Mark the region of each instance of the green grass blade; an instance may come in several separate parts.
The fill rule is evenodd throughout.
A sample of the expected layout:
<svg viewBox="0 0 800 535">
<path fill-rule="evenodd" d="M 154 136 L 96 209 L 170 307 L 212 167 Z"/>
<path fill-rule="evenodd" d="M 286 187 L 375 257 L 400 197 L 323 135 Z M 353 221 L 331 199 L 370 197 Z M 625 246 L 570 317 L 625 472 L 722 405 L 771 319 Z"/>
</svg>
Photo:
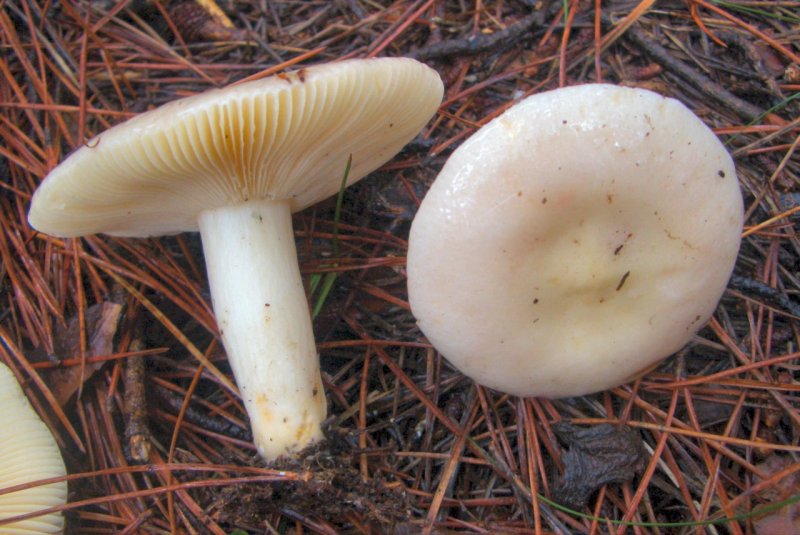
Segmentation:
<svg viewBox="0 0 800 535">
<path fill-rule="evenodd" d="M 317 274 L 311 277 L 310 286 L 310 293 L 313 298 L 319 289 L 319 293 L 316 297 L 312 310 L 312 320 L 318 316 L 329 296 L 337 277 L 337 272 L 328 272 L 323 275 Z M 338 255 L 339 251 L 339 225 L 343 203 L 344 191 L 346 187 L 352 163 L 352 154 L 348 158 L 338 194 L 335 208 L 334 217 L 332 248 L 334 257 Z M 330 266 L 322 266 L 325 267 L 337 267 L 336 262 Z"/>
</svg>

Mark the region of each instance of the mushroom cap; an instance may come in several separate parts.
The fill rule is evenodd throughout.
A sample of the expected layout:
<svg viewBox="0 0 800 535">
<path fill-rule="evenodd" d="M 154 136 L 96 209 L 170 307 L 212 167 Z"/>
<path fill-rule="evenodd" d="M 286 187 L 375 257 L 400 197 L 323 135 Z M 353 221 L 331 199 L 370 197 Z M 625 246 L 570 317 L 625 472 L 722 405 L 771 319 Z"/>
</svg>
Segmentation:
<svg viewBox="0 0 800 535">
<path fill-rule="evenodd" d="M 712 314 L 726 286 L 738 252 L 743 216 L 743 205 L 733 162 L 715 135 L 680 102 L 648 91 L 593 83 L 530 96 L 483 127 L 451 155 L 423 201 L 410 231 L 408 258 L 408 288 L 411 308 L 427 338 L 451 363 L 480 384 L 521 396 L 563 397 L 586 394 L 618 385 L 685 345 Z"/>
<path fill-rule="evenodd" d="M 10 369 L 0 363 L 0 416 L 0 489 L 54 477 L 65 476 L 66 470 L 58 447 L 49 429 L 32 408 Z M 61 505 L 67 501 L 67 481 L 61 481 L 0 495 L 0 520 Z M 0 526 L 0 534 L 26 534 L 59 533 L 63 530 L 63 517 L 60 512 L 45 515 Z"/>
<path fill-rule="evenodd" d="M 96 136 L 49 173 L 33 197 L 28 221 L 34 228 L 55 236 L 72 237 L 98 233 L 141 237 L 196 231 L 199 212 L 254 199 L 289 200 L 295 212 L 338 192 L 349 155 L 353 158 L 347 184 L 355 182 L 393 157 L 429 120 L 441 102 L 444 87 L 437 73 L 423 64 L 408 58 L 354 59 L 324 64 L 179 99 L 139 115 Z"/>
</svg>

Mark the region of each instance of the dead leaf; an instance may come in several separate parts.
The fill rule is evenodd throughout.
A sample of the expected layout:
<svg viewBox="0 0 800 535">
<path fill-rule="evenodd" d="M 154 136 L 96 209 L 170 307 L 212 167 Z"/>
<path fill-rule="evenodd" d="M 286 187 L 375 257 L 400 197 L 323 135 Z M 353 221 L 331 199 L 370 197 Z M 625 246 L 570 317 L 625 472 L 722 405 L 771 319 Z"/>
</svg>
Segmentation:
<svg viewBox="0 0 800 535">
<path fill-rule="evenodd" d="M 562 457 L 565 471 L 554 491 L 554 500 L 572 508 L 581 509 L 586 506 L 592 494 L 605 484 L 629 482 L 644 466 L 645 453 L 642 440 L 638 432 L 628 427 L 603 424 L 587 427 L 579 427 L 567 422 L 560 422 L 552 427 L 557 437 L 568 448 Z"/>
<path fill-rule="evenodd" d="M 85 311 L 85 324 L 88 335 L 86 356 L 109 355 L 113 353 L 113 341 L 123 306 L 115 303 L 107 302 L 91 306 Z M 46 374 L 45 379 L 59 404 L 63 406 L 81 387 L 84 382 L 103 366 L 103 362 L 87 363 L 83 366 L 78 365 L 59 368 L 52 370 Z M 61 359 L 80 358 L 80 342 L 79 319 L 77 315 L 69 320 L 66 327 L 58 329 L 54 337 L 56 356 Z"/>
<path fill-rule="evenodd" d="M 773 513 L 754 522 L 755 533 L 758 535 L 795 535 L 800 533 L 800 510 L 796 504 L 791 506 L 785 507 Z"/>
<path fill-rule="evenodd" d="M 764 516 L 754 521 L 755 535 L 794 535 L 800 533 L 800 503 L 794 503 Z M 794 472 L 781 479 L 774 485 L 758 493 L 758 497 L 765 501 L 773 503 L 782 501 L 800 492 L 800 473 Z M 795 463 L 791 458 L 776 454 L 769 457 L 757 465 L 760 470 L 769 476 L 787 469 Z M 756 477 L 755 483 L 760 480 Z"/>
</svg>

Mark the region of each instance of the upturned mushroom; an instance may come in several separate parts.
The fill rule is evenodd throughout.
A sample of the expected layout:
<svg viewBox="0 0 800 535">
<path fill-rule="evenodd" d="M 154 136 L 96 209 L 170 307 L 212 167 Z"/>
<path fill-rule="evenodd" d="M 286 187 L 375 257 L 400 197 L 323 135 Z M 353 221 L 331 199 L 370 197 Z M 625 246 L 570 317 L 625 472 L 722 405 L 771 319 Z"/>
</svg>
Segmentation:
<svg viewBox="0 0 800 535">
<path fill-rule="evenodd" d="M 408 288 L 411 308 L 428 340 L 458 369 L 483 385 L 519 396 L 568 397 L 615 387 L 684 346 L 711 316 L 727 284 L 737 256 L 743 219 L 743 202 L 731 156 L 708 127 L 679 101 L 644 90 L 592 83 L 543 93 L 525 99 L 480 129 L 451 155 L 424 199 L 410 230 L 408 257 Z"/>
<path fill-rule="evenodd" d="M 221 337 L 250 419 L 257 450 L 268 460 L 299 449 L 321 437 L 320 424 L 327 412 L 309 312 L 297 261 L 291 214 L 338 192 L 350 156 L 349 185 L 391 159 L 429 120 L 441 102 L 443 87 L 437 72 L 411 59 L 387 58 L 345 61 L 307 68 L 178 100 L 138 116 L 95 137 L 49 173 L 33 197 L 28 221 L 36 230 L 64 238 L 100 233 L 137 238 L 200 230 L 207 267 L 212 301 Z"/>
<path fill-rule="evenodd" d="M 0 458 L 0 490 L 38 481 L 66 476 L 66 469 L 58 447 L 49 429 L 35 412 L 10 369 L 5 364 L 0 363 Z M 50 513 L 4 524 L 3 520 L 63 505 L 67 498 L 67 481 L 60 481 L 36 486 L 8 493 L 0 492 L 0 533 L 11 535 L 57 533 L 63 532 L 64 520 L 61 513 Z"/>
</svg>

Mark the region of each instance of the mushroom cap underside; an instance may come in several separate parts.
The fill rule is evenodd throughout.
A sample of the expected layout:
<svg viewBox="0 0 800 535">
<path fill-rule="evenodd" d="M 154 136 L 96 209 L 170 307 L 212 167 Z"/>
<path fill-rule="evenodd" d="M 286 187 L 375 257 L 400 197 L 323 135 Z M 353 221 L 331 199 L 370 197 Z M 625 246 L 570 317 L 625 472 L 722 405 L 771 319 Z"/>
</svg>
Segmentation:
<svg viewBox="0 0 800 535">
<path fill-rule="evenodd" d="M 441 102 L 444 87 L 437 73 L 423 64 L 407 58 L 382 58 L 325 64 L 186 97 L 139 115 L 96 136 L 49 173 L 33 197 L 28 221 L 38 230 L 64 238 L 103 232 L 123 236 L 152 236 L 197 230 L 197 217 L 202 211 L 256 199 L 288 200 L 295 212 L 338 192 L 350 154 L 353 158 L 347 184 L 355 182 L 393 157 L 426 124 Z"/>
<path fill-rule="evenodd" d="M 486 125 L 454 152 L 428 192 L 413 223 L 409 240 L 408 279 L 410 304 L 424 334 L 457 368 L 480 383 L 509 393 L 528 396 L 563 397 L 598 391 L 617 385 L 683 346 L 711 316 L 726 286 L 738 252 L 743 214 L 742 200 L 732 160 L 714 134 L 680 102 L 646 91 L 595 83 L 544 93 L 526 99 Z"/>
<path fill-rule="evenodd" d="M 6 488 L 22 484 L 65 475 L 66 471 L 60 452 L 49 429 L 32 408 L 11 371 L 0 362 L 0 405 L 3 409 L 0 413 L 0 488 Z M 61 481 L 0 495 L 0 520 L 65 504 L 67 496 L 67 482 Z M 60 533 L 63 529 L 63 517 L 61 513 L 52 513 L 0 526 L 0 533 L 7 534 Z"/>
</svg>

